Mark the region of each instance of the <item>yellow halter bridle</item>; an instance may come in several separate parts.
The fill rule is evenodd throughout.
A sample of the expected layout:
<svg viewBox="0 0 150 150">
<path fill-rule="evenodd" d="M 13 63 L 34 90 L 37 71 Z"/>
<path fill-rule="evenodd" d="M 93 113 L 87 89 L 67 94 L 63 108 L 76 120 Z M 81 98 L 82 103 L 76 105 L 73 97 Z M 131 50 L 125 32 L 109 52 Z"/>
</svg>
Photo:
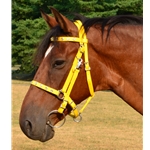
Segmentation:
<svg viewBox="0 0 150 150">
<path fill-rule="evenodd" d="M 60 99 L 63 101 L 58 110 L 55 110 L 49 113 L 50 116 L 53 113 L 59 113 L 64 115 L 65 117 L 64 113 L 63 113 L 66 108 L 67 104 L 71 105 L 72 111 L 70 112 L 70 116 L 72 116 L 76 122 L 82 121 L 81 120 L 81 114 L 94 95 L 94 92 L 92 80 L 90 71 L 91 69 L 89 64 L 88 55 L 88 49 L 87 45 L 88 41 L 84 28 L 82 25 L 81 21 L 77 20 L 78 21 L 74 22 L 77 27 L 79 31 L 79 37 L 57 37 L 55 40 L 52 36 L 51 41 L 57 40 L 56 41 L 66 42 L 65 41 L 75 42 L 79 42 L 80 46 L 76 55 L 73 62 L 72 66 L 65 82 L 61 90 L 57 90 L 55 89 L 38 82 L 34 80 L 31 83 L 31 84 L 48 92 L 55 95 Z M 77 107 L 73 100 L 71 99 L 70 94 L 72 90 L 74 84 L 77 78 L 80 71 L 80 66 L 82 63 L 82 56 L 84 54 L 84 62 L 87 80 L 88 85 L 90 94 L 92 96 L 89 96 L 86 102 L 79 112 L 77 108 Z M 76 119 L 79 115 L 80 116 L 80 120 L 76 120 Z M 49 125 L 53 127 L 55 126 L 51 125 Z"/>
</svg>

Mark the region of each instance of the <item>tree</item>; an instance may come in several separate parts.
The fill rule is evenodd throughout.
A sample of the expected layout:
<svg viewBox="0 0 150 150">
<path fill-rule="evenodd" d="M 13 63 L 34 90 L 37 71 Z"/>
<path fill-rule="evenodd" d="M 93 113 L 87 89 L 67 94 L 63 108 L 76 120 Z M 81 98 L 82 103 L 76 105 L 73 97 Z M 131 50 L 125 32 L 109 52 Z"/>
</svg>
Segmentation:
<svg viewBox="0 0 150 150">
<path fill-rule="evenodd" d="M 126 14 L 141 15 L 143 14 L 143 10 L 142 5 L 143 7 L 143 2 L 140 0 L 79 0 L 80 13 L 81 13 L 86 16 L 91 17 L 104 17 L 116 15 Z"/>
<path fill-rule="evenodd" d="M 48 29 L 44 21 L 40 16 L 41 16 L 40 11 L 40 6 L 42 6 L 42 2 L 41 4 L 39 0 L 36 1 L 37 3 L 34 1 L 27 0 L 17 1 L 19 0 L 14 0 L 12 4 L 12 50 L 12 65 L 20 64 L 21 65 L 20 70 L 20 72 L 24 73 L 28 73 L 33 71 L 34 70 L 34 66 L 32 64 L 32 55 L 36 48 L 37 44 L 42 36 L 45 34 Z"/>
<path fill-rule="evenodd" d="M 21 64 L 21 66 L 20 68 L 22 72 L 31 72 L 34 66 L 32 64 L 32 55 L 36 48 L 40 38 L 41 38 L 46 31 L 47 27 L 43 19 L 39 18 L 39 19 L 30 20 L 30 19 L 23 20 L 19 20 L 16 24 L 13 20 L 12 22 L 13 26 L 16 26 L 14 31 L 13 29 L 12 32 L 12 36 L 13 34 L 12 43 L 12 64 Z"/>
</svg>

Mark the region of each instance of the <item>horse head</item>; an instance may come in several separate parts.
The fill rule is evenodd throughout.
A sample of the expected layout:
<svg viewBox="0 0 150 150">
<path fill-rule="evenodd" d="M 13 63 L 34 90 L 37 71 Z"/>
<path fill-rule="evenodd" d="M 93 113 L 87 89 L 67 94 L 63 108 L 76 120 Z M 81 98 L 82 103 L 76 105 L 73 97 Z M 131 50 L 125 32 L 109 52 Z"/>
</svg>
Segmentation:
<svg viewBox="0 0 150 150">
<path fill-rule="evenodd" d="M 35 140 L 46 141 L 54 136 L 54 129 L 55 124 L 61 120 L 74 109 L 73 113 L 76 113 L 72 116 L 75 118 L 81 114 L 76 110 L 76 104 L 78 104 L 91 95 L 87 81 L 84 64 L 85 59 L 89 58 L 83 58 L 82 53 L 82 44 L 88 45 L 86 39 L 82 41 L 82 37 L 78 38 L 79 36 L 79 28 L 83 25 L 77 25 L 69 20 L 52 7 L 51 10 L 55 18 L 52 17 L 41 11 L 43 17 L 49 26 L 52 30 L 52 35 L 57 37 L 50 37 L 44 54 L 42 57 L 39 67 L 28 91 L 24 99 L 21 110 L 20 115 L 20 125 L 23 132 L 30 138 Z M 79 75 L 75 80 L 71 81 L 74 75 L 74 71 L 70 71 L 74 66 L 77 73 L 80 71 Z M 93 87 L 95 89 L 96 77 L 92 82 L 91 89 L 93 93 Z M 65 37 L 65 41 L 57 40 L 58 36 Z M 62 105 L 65 105 L 61 113 L 58 110 L 60 106 L 63 107 Z M 56 28 L 61 33 L 55 33 Z M 68 79 L 69 71 L 72 75 Z M 62 104 L 63 99 L 68 101 Z M 71 37 L 71 41 L 68 41 L 68 37 Z M 80 54 L 76 53 L 81 50 Z M 79 56 L 81 58 L 75 58 Z M 43 88 L 39 87 L 43 85 Z M 49 92 L 53 90 L 55 92 Z M 94 72 L 92 75 L 94 76 Z"/>
</svg>

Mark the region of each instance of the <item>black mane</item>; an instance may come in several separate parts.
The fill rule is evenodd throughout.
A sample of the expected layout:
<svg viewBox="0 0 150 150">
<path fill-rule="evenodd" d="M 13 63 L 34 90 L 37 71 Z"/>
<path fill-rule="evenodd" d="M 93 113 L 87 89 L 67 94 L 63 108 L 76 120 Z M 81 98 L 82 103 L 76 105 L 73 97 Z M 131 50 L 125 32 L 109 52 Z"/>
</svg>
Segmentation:
<svg viewBox="0 0 150 150">
<path fill-rule="evenodd" d="M 74 20 L 80 20 L 82 22 L 86 32 L 88 32 L 88 30 L 91 26 L 95 26 L 97 25 L 101 26 L 102 34 L 104 31 L 105 26 L 108 26 L 108 31 L 107 36 L 109 36 L 109 31 L 110 33 L 111 28 L 118 24 L 127 25 L 143 25 L 143 18 L 141 17 L 129 15 L 121 15 L 115 16 L 104 18 L 87 18 L 81 15 L 77 14 L 76 15 Z M 68 35 L 68 33 L 64 33 L 60 26 L 55 26 L 57 27 L 52 28 L 44 37 L 41 43 L 40 43 L 38 48 L 35 54 L 34 63 L 35 65 L 39 65 L 42 60 L 47 49 L 50 43 L 50 38 L 53 37 L 57 37 L 61 35 Z"/>
</svg>

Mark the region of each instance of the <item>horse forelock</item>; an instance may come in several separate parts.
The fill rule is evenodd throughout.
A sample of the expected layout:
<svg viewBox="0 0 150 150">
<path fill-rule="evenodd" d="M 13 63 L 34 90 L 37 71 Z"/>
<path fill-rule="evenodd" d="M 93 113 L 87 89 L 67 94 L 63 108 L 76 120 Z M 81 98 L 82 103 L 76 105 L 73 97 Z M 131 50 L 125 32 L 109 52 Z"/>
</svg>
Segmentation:
<svg viewBox="0 0 150 150">
<path fill-rule="evenodd" d="M 51 43 L 50 38 L 53 37 L 55 38 L 63 34 L 63 35 L 65 34 L 59 26 L 57 26 L 55 27 L 50 29 L 43 38 L 41 42 L 40 42 L 38 47 L 34 55 L 34 57 L 33 61 L 34 65 L 39 66 L 41 62 L 44 57 L 46 52 L 49 47 L 50 43 Z"/>
</svg>

